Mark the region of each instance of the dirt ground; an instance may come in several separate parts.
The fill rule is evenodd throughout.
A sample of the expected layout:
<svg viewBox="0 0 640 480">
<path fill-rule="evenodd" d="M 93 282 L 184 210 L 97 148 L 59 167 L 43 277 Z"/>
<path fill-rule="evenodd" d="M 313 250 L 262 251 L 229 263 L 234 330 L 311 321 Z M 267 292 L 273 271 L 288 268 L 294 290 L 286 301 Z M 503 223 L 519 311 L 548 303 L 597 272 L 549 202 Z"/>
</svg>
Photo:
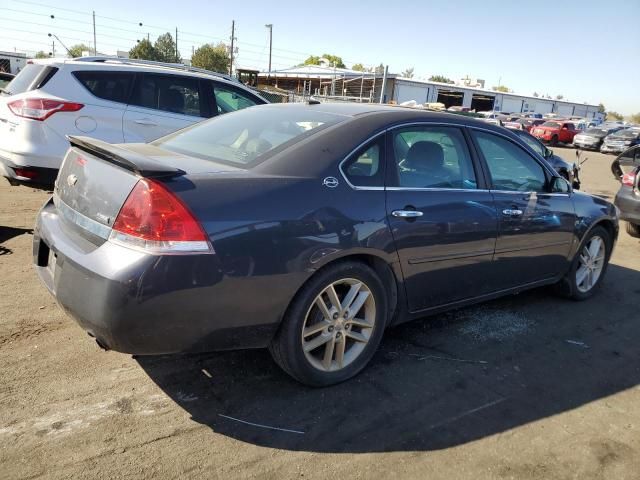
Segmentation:
<svg viewBox="0 0 640 480">
<path fill-rule="evenodd" d="M 275 366 L 266 351 L 229 352 L 195 356 L 135 357 L 100 350 L 74 322 L 65 316 L 38 281 L 31 265 L 31 230 L 35 216 L 47 193 L 0 182 L 0 479 L 53 478 L 266 478 L 339 478 L 520 479 L 640 479 L 640 241 L 629 237 L 623 227 L 603 288 L 596 297 L 582 304 L 561 299 L 542 289 L 390 329 L 370 367 L 352 381 L 327 389 L 308 389 L 292 381 Z M 583 190 L 612 198 L 618 186 L 608 171 L 613 157 L 591 152 L 583 171 Z M 558 153 L 568 159 L 575 157 L 573 149 L 557 148 Z"/>
</svg>

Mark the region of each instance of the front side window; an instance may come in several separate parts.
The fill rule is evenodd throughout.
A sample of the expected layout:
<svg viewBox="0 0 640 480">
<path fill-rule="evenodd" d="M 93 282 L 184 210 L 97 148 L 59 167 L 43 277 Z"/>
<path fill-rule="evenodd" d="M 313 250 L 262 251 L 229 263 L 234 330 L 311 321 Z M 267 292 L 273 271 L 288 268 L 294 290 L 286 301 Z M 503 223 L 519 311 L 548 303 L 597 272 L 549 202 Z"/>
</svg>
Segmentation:
<svg viewBox="0 0 640 480">
<path fill-rule="evenodd" d="M 258 103 L 253 99 L 236 89 L 222 84 L 214 83 L 214 91 L 218 112 L 218 114 L 221 114 L 239 110 L 256 105 Z"/>
<path fill-rule="evenodd" d="M 480 131 L 473 131 L 473 134 L 484 157 L 488 167 L 492 182 L 492 188 L 496 190 L 531 192 L 545 192 L 546 178 L 543 167 L 521 148 L 504 137 Z"/>
<path fill-rule="evenodd" d="M 143 107 L 172 113 L 199 117 L 201 116 L 200 99 L 198 79 L 176 75 L 157 75 L 144 73 L 138 80 L 131 100 L 131 104 Z"/>
<path fill-rule="evenodd" d="M 393 132 L 393 146 L 398 187 L 411 188 L 440 188 L 473 189 L 477 188 L 477 183 L 472 161 L 465 139 L 460 129 L 452 127 L 426 126 L 417 126 L 398 129 Z"/>
<path fill-rule="evenodd" d="M 95 96 L 103 99 L 121 103 L 126 103 L 131 83 L 134 77 L 133 73 L 121 72 L 93 71 L 77 71 L 72 73 L 80 83 Z"/>
<path fill-rule="evenodd" d="M 351 184 L 355 186 L 384 186 L 383 173 L 383 162 L 384 140 L 383 135 L 377 139 L 363 147 L 348 159 L 342 166 L 342 170 L 345 175 Z"/>
</svg>

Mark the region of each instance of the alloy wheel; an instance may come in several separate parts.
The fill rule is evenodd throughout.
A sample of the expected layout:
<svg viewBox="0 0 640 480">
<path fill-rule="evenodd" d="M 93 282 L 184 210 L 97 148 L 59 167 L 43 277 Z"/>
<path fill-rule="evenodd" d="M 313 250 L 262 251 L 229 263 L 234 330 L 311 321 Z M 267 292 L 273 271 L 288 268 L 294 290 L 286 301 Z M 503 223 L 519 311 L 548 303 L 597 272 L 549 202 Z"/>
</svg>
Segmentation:
<svg viewBox="0 0 640 480">
<path fill-rule="evenodd" d="M 589 292 L 596 284 L 602 273 L 605 263 L 605 259 L 606 249 L 604 240 L 600 236 L 594 235 L 583 247 L 579 257 L 578 266 L 575 275 L 576 285 L 579 291 L 583 293 Z"/>
<path fill-rule="evenodd" d="M 307 360 L 314 368 L 326 372 L 341 370 L 356 360 L 362 353 L 370 340 L 376 321 L 376 305 L 371 289 L 361 280 L 346 278 L 335 281 L 322 290 L 316 297 L 307 312 L 301 333 L 302 349 Z"/>
</svg>

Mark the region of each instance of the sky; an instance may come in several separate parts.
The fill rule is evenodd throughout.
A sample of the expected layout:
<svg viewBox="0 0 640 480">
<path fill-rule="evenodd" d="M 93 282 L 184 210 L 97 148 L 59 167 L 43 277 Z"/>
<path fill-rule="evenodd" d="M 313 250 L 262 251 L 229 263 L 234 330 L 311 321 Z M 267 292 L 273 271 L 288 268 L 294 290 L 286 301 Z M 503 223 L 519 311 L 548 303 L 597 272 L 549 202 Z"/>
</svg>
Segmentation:
<svg viewBox="0 0 640 480">
<path fill-rule="evenodd" d="M 279 0 L 268 5 L 264 0 L 244 0 L 240 2 L 195 0 L 168 1 L 164 0 L 83 0 L 0 0 L 0 50 L 34 52 L 38 50 L 51 51 L 51 40 L 46 33 L 55 33 L 68 47 L 79 42 L 93 44 L 91 11 L 95 10 L 98 51 L 108 53 L 131 49 L 136 40 L 149 35 L 152 41 L 160 34 L 178 29 L 178 45 L 183 58 L 189 58 L 193 49 L 205 43 L 229 42 L 232 21 L 236 23 L 237 65 L 265 69 L 268 65 L 268 31 L 264 24 L 273 24 L 273 69 L 282 69 L 301 63 L 310 55 L 332 54 L 341 56 L 348 67 L 355 63 L 373 66 L 384 63 L 393 74 L 414 67 L 414 78 L 426 78 L 437 73 L 456 80 L 466 76 L 483 79 L 488 87 L 501 83 L 519 94 L 563 95 L 565 100 L 604 104 L 606 108 L 627 115 L 640 112 L 640 0 L 613 2 L 585 0 L 580 2 L 537 0 L 533 1 L 459 0 L 332 1 L 314 2 Z"/>
</svg>

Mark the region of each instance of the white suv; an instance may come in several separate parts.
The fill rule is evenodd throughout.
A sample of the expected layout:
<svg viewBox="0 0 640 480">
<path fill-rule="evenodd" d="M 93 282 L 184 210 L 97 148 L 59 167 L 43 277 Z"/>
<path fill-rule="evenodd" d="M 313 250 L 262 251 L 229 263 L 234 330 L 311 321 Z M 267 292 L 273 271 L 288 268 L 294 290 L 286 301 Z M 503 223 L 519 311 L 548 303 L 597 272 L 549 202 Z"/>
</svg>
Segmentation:
<svg viewBox="0 0 640 480">
<path fill-rule="evenodd" d="M 56 59 L 31 61 L 3 90 L 0 99 L 0 173 L 14 184 L 23 183 L 52 185 L 69 144 L 65 135 L 85 135 L 113 143 L 148 142 L 212 116 L 268 102 L 253 91 L 227 76 L 177 65 L 106 57 L 89 57 L 75 60 Z"/>
</svg>

